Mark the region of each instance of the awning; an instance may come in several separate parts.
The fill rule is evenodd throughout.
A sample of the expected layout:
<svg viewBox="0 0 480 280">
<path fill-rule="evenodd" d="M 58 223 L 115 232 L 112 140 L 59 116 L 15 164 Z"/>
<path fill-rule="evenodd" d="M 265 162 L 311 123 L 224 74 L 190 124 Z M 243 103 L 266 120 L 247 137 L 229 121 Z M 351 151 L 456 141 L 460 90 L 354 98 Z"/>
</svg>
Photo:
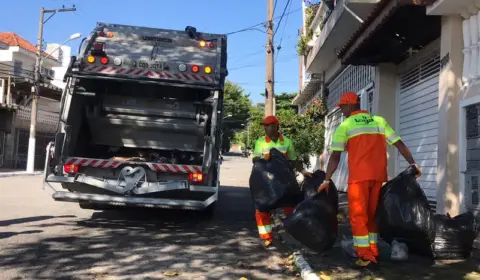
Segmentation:
<svg viewBox="0 0 480 280">
<path fill-rule="evenodd" d="M 363 21 L 369 16 L 376 6 L 381 0 L 339 0 L 330 15 L 318 38 L 315 40 L 312 48 L 306 57 L 306 70 L 310 73 L 322 73 L 332 65 L 337 59 L 336 54 L 337 50 L 343 46 L 354 33 L 361 26 Z"/>
<path fill-rule="evenodd" d="M 53 99 L 59 101 L 63 90 L 60 88 L 55 86 L 50 83 L 46 82 L 41 82 L 40 85 L 40 96 L 41 96 Z M 33 79 L 24 77 L 19 77 L 21 78 L 15 78 L 14 83 L 14 87 L 13 85 L 12 90 L 25 92 L 27 93 L 31 93 L 31 88 L 34 84 L 34 80 Z"/>
<path fill-rule="evenodd" d="M 426 16 L 426 5 L 434 0 L 382 0 L 376 9 L 349 41 L 337 54 L 341 58 L 342 64 L 359 65 L 374 65 L 384 62 L 389 62 L 398 63 L 404 60 L 408 55 L 409 51 L 414 51 L 422 48 L 434 40 L 440 37 L 441 29 L 441 17 L 431 16 Z"/>
<path fill-rule="evenodd" d="M 313 78 L 308 79 L 305 84 L 302 90 L 295 97 L 292 101 L 293 104 L 296 105 L 304 104 L 306 102 L 312 97 L 321 89 L 322 81 L 321 79 L 316 77 L 311 77 Z"/>
</svg>

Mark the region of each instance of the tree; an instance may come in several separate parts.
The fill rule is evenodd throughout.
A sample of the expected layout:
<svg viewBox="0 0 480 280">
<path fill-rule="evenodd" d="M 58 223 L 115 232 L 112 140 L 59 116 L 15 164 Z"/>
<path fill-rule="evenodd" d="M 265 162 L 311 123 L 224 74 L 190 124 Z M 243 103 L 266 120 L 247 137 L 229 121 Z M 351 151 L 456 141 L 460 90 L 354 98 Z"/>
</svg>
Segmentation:
<svg viewBox="0 0 480 280">
<path fill-rule="evenodd" d="M 223 140 L 222 145 L 222 150 L 225 152 L 229 150 L 230 144 L 234 138 L 236 130 L 243 129 L 247 122 L 250 116 L 250 112 L 252 107 L 252 103 L 249 97 L 249 94 L 245 94 L 244 89 L 237 84 L 233 83 L 229 81 L 226 81 L 224 89 L 224 111 L 223 115 L 224 117 L 222 129 Z"/>
</svg>

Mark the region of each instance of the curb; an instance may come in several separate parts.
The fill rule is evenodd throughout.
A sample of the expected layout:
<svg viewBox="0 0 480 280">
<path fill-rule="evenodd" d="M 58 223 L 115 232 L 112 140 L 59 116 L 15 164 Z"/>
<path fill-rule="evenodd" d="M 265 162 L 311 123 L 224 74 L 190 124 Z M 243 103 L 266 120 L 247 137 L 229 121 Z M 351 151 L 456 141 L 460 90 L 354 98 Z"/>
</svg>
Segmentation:
<svg viewBox="0 0 480 280">
<path fill-rule="evenodd" d="M 303 280 L 320 280 L 320 278 L 316 275 L 311 267 L 300 252 L 298 251 L 293 253 L 295 266 L 299 268 L 300 270 L 300 275 Z"/>
<path fill-rule="evenodd" d="M 314 272 L 314 271 L 310 265 L 305 259 L 299 250 L 295 250 L 293 246 L 289 246 L 291 251 L 293 251 L 293 257 L 294 265 L 300 270 L 299 273 L 303 280 L 321 280 Z M 285 237 L 289 234 L 283 229 L 281 218 L 282 215 L 274 214 L 272 218 L 273 218 L 274 228 L 275 226 L 274 232 L 276 232 L 277 237 L 282 241 L 280 242 L 287 244 L 289 239 Z"/>
<path fill-rule="evenodd" d="M 14 177 L 25 176 L 35 176 L 42 175 L 43 173 L 42 171 L 32 172 L 20 171 L 16 171 L 18 172 L 0 172 L 0 178 Z"/>
</svg>

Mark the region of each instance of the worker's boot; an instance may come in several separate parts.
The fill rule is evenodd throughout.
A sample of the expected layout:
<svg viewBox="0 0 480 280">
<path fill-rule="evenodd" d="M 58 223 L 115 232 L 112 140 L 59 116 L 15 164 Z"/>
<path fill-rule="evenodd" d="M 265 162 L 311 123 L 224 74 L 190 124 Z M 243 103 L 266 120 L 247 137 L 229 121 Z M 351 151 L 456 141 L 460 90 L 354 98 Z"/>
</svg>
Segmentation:
<svg viewBox="0 0 480 280">
<path fill-rule="evenodd" d="M 355 263 L 355 267 L 358 268 L 369 268 L 369 269 L 376 266 L 378 263 L 376 257 L 371 253 L 365 253 L 363 254 L 359 255 L 359 256 Z"/>
<path fill-rule="evenodd" d="M 262 246 L 267 250 L 275 250 L 276 248 L 272 242 L 272 240 L 263 240 L 262 242 Z"/>
</svg>

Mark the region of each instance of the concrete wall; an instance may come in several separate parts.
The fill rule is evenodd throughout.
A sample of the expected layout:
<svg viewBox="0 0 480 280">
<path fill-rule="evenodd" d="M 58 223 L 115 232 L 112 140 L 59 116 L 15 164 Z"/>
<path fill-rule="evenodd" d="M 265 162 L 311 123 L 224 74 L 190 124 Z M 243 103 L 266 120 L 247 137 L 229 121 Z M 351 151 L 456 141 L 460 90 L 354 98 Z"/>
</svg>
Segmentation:
<svg viewBox="0 0 480 280">
<path fill-rule="evenodd" d="M 459 113 L 460 91 L 462 84 L 463 54 L 462 18 L 459 16 L 447 16 L 442 18 L 441 49 L 441 58 L 449 57 L 450 58 L 441 70 L 439 88 L 439 111 L 438 119 L 441 124 L 439 127 L 438 151 L 437 196 L 437 213 L 449 213 L 453 216 L 457 215 L 466 210 L 460 203 L 459 172 L 458 133 L 452 133 L 452 128 L 458 128 L 459 120 Z"/>
<path fill-rule="evenodd" d="M 384 117 L 391 126 L 395 129 L 396 119 L 395 113 L 397 84 L 397 67 L 393 64 L 381 64 L 376 67 L 374 99 L 373 102 L 373 114 L 375 114 Z M 394 178 L 396 175 L 396 165 L 397 153 L 395 147 L 388 147 L 388 174 L 389 178 Z"/>
</svg>

